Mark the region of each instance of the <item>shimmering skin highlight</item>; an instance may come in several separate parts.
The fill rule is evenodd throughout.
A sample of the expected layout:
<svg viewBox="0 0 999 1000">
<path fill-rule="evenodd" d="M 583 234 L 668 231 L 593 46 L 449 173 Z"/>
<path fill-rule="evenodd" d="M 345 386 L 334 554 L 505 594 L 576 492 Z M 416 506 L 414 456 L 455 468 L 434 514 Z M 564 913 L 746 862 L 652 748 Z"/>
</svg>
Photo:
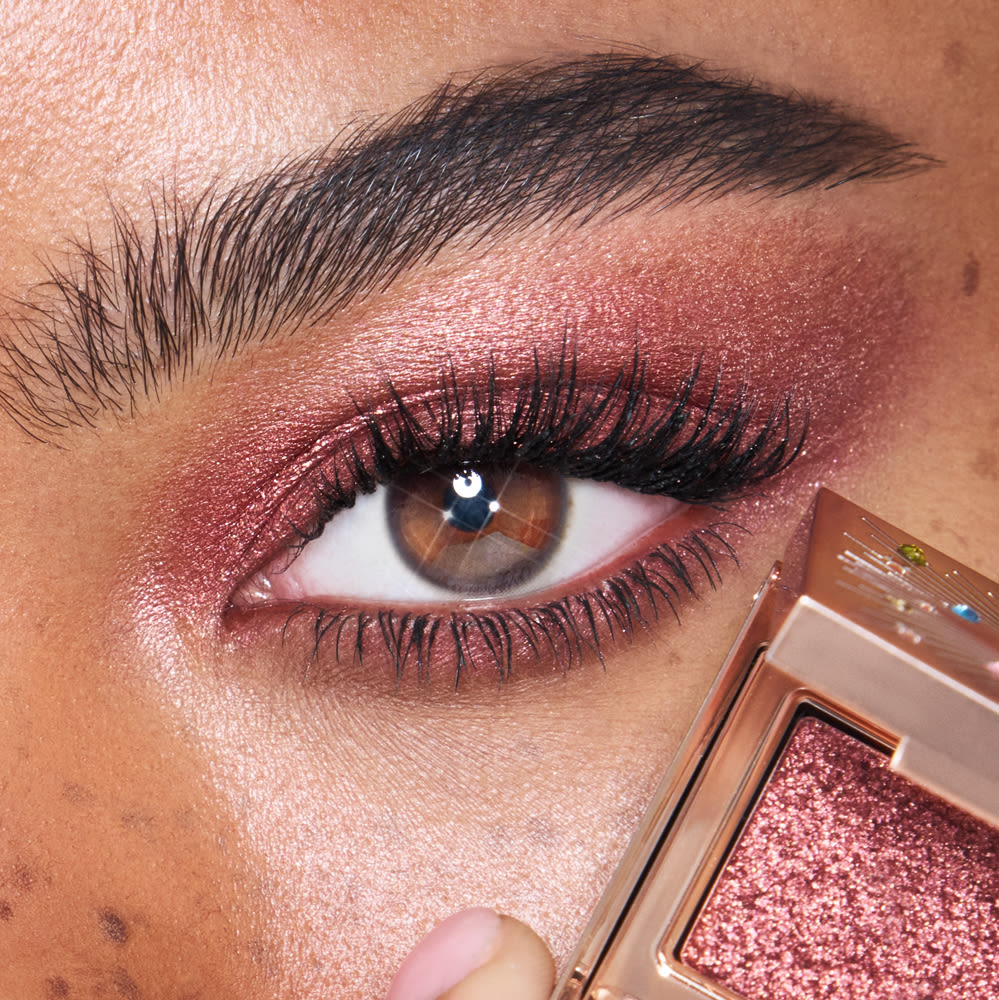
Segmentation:
<svg viewBox="0 0 999 1000">
<path fill-rule="evenodd" d="M 999 996 L 999 833 L 890 771 L 883 755 L 821 720 L 806 719 L 800 722 L 681 955 L 688 965 L 747 1000 L 804 1000 L 832 997 L 842 1000 L 976 1000 Z"/>
</svg>

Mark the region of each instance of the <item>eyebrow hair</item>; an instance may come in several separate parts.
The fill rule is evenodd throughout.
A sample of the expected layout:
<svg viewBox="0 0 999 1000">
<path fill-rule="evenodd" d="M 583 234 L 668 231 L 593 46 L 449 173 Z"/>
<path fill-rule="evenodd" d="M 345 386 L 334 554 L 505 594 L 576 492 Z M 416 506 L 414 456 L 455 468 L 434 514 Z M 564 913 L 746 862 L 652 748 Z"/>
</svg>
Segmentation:
<svg viewBox="0 0 999 1000">
<path fill-rule="evenodd" d="M 0 407 L 29 433 L 46 441 L 68 426 L 95 426 L 105 412 L 130 417 L 141 400 L 254 342 L 316 324 L 461 239 L 478 246 L 541 224 L 584 224 L 598 215 L 712 200 L 737 191 L 778 196 L 860 180 L 899 178 L 937 163 L 898 137 L 825 101 L 772 93 L 752 84 L 667 58 L 600 53 L 551 66 L 529 65 L 445 85 L 396 115 L 358 126 L 344 142 L 274 168 L 226 191 L 213 187 L 188 207 L 166 193 L 153 202 L 151 221 L 141 226 L 123 211 L 114 210 L 110 245 L 74 244 L 69 266 L 50 269 L 50 278 L 7 314 L 10 335 L 0 339 Z"/>
</svg>

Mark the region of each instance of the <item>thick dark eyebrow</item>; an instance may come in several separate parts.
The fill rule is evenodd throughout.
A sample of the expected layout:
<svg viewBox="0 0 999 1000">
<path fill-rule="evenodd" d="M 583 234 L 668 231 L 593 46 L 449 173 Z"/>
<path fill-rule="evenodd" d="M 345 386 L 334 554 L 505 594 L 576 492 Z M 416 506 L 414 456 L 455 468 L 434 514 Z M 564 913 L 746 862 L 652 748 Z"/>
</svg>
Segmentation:
<svg viewBox="0 0 999 1000">
<path fill-rule="evenodd" d="M 584 223 L 599 214 L 621 213 L 744 192 L 778 195 L 865 179 L 896 179 L 936 162 L 894 135 L 825 101 L 782 95 L 672 59 L 601 54 L 550 66 L 531 65 L 446 85 L 397 115 L 360 127 L 344 142 L 274 169 L 227 191 L 214 187 L 191 206 L 165 195 L 143 225 L 118 210 L 108 250 L 76 244 L 69 266 L 51 270 L 51 279 L 8 312 L 8 330 L 0 345 L 0 406 L 26 431 L 49 440 L 63 427 L 95 425 L 106 411 L 129 417 L 143 398 L 156 398 L 165 386 L 274 333 L 314 325 L 459 239 L 473 244 L 505 237 L 539 223 Z"/>
</svg>

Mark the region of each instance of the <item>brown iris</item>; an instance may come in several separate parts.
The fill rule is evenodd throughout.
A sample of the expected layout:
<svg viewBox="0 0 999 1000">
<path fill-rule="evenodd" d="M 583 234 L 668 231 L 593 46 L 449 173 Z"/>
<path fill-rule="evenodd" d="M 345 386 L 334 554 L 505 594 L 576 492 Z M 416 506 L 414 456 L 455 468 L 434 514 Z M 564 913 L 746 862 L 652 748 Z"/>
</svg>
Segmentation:
<svg viewBox="0 0 999 1000">
<path fill-rule="evenodd" d="M 391 485 L 388 507 L 391 534 L 397 550 L 410 567 L 430 581 L 460 594 L 479 595 L 502 592 L 524 583 L 540 570 L 560 541 L 566 509 L 564 478 L 554 473 L 528 467 L 514 470 L 484 466 L 433 471 L 404 478 Z"/>
</svg>

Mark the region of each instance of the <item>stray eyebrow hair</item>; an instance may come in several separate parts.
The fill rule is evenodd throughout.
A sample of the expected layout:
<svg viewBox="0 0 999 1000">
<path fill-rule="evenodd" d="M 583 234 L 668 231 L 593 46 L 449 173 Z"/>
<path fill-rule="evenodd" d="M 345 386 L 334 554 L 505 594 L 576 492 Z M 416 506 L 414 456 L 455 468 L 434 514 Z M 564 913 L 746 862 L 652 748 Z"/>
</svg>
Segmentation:
<svg viewBox="0 0 999 1000">
<path fill-rule="evenodd" d="M 227 191 L 215 186 L 189 206 L 166 193 L 152 205 L 152 220 L 142 225 L 116 210 L 109 248 L 75 243 L 68 266 L 57 269 L 7 316 L 10 330 L 0 344 L 0 407 L 32 436 L 49 441 L 65 427 L 96 426 L 102 414 L 135 415 L 139 402 L 253 342 L 316 324 L 462 238 L 474 246 L 544 223 L 585 223 L 596 215 L 715 199 L 732 192 L 785 195 L 811 187 L 829 188 L 855 180 L 900 178 L 938 162 L 890 133 L 828 102 L 772 93 L 755 85 L 668 58 L 599 54 L 549 66 L 530 65 L 446 85 L 396 115 L 358 127 L 345 142 L 277 167 Z"/>
</svg>

